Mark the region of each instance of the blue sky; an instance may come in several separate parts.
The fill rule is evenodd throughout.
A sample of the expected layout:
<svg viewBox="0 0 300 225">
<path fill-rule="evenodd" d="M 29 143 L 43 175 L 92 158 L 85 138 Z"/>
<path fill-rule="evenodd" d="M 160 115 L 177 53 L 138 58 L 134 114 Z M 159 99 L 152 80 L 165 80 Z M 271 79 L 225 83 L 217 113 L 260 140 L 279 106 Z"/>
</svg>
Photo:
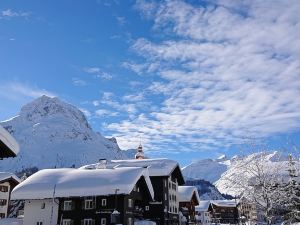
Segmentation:
<svg viewBox="0 0 300 225">
<path fill-rule="evenodd" d="M 106 136 L 116 136 L 122 149 L 135 148 L 141 138 L 148 154 L 153 157 L 168 157 L 178 160 L 183 164 L 198 159 L 210 157 L 214 158 L 224 153 L 230 156 L 240 152 L 245 143 L 267 143 L 268 148 L 276 149 L 284 146 L 290 148 L 294 143 L 299 146 L 300 140 L 300 13 L 300 2 L 296 0 L 267 1 L 253 0 L 170 1 L 122 0 L 33 1 L 2 0 L 0 4 L 0 121 L 16 115 L 22 105 L 43 94 L 58 97 L 78 107 L 85 113 L 93 128 Z"/>
</svg>

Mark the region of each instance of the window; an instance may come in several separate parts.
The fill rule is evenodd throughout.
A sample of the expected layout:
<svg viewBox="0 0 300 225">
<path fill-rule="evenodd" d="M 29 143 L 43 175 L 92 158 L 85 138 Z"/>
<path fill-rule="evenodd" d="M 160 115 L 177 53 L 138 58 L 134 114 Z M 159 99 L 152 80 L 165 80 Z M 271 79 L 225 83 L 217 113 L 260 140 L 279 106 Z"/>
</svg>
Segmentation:
<svg viewBox="0 0 300 225">
<path fill-rule="evenodd" d="M 164 180 L 164 186 L 167 187 L 167 180 Z"/>
<path fill-rule="evenodd" d="M 72 210 L 72 205 L 73 205 L 71 200 L 67 200 L 69 201 L 64 201 L 63 210 L 68 211 Z"/>
<path fill-rule="evenodd" d="M 37 225 L 43 225 L 43 222 L 37 222 Z"/>
<path fill-rule="evenodd" d="M 8 192 L 8 187 L 3 185 L 0 185 L 0 191 L 3 192 Z"/>
<path fill-rule="evenodd" d="M 91 199 L 86 199 L 84 203 L 85 203 L 84 208 L 87 209 L 93 209 L 94 207 L 94 201 Z"/>
<path fill-rule="evenodd" d="M 133 220 L 132 219 L 130 216 L 128 219 L 128 225 L 132 225 Z"/>
<path fill-rule="evenodd" d="M 70 219 L 63 219 L 62 221 L 62 225 L 73 225 L 73 221 Z"/>
<path fill-rule="evenodd" d="M 106 225 L 106 218 L 101 218 L 101 225 Z"/>
<path fill-rule="evenodd" d="M 41 205 L 41 209 L 45 209 L 45 203 L 42 203 Z"/>
<path fill-rule="evenodd" d="M 95 224 L 93 219 L 84 219 L 83 221 L 83 225 L 94 225 Z"/>
<path fill-rule="evenodd" d="M 101 201 L 101 205 L 104 206 L 106 206 L 107 202 L 107 200 L 106 199 L 102 199 Z"/>
<path fill-rule="evenodd" d="M 0 205 L 3 206 L 7 204 L 7 200 L 5 199 L 0 199 Z"/>
<path fill-rule="evenodd" d="M 167 194 L 165 193 L 164 197 L 165 195 L 165 201 L 167 201 Z"/>
<path fill-rule="evenodd" d="M 5 218 L 5 213 L 0 213 L 0 218 Z"/>
<path fill-rule="evenodd" d="M 132 199 L 128 199 L 128 207 L 131 207 L 129 208 L 133 207 L 133 200 Z"/>
<path fill-rule="evenodd" d="M 149 211 L 149 206 L 145 206 L 145 210 L 148 211 Z"/>
</svg>

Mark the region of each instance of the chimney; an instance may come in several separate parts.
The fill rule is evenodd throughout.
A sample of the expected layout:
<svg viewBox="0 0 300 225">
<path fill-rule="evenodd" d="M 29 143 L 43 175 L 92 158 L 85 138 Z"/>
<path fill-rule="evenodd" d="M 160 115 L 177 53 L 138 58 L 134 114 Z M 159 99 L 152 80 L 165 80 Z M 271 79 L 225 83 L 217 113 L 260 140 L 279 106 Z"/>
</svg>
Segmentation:
<svg viewBox="0 0 300 225">
<path fill-rule="evenodd" d="M 106 169 L 107 160 L 105 159 L 99 159 L 99 161 L 96 166 L 96 169 Z"/>
</svg>

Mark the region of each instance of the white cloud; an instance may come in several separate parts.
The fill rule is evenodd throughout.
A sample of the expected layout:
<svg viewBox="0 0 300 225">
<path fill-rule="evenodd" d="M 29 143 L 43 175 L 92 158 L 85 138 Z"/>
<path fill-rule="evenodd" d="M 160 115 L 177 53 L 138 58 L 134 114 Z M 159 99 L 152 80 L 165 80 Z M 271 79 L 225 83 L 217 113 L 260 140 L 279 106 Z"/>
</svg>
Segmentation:
<svg viewBox="0 0 300 225">
<path fill-rule="evenodd" d="M 139 133 L 143 133 L 145 141 L 150 144 L 152 149 L 162 149 L 162 145 L 168 145 L 171 150 L 175 141 L 184 150 L 196 150 L 228 147 L 232 144 L 242 143 L 249 138 L 264 138 L 278 134 L 299 131 L 300 127 L 300 115 L 299 111 L 300 103 L 300 46 L 299 42 L 300 36 L 300 4 L 299 0 L 283 1 L 261 1 L 257 0 L 235 1 L 219 0 L 208 2 L 206 6 L 195 6 L 183 1 L 174 1 L 155 2 L 149 1 L 138 1 L 136 8 L 154 21 L 154 31 L 164 34 L 169 39 L 154 41 L 143 38 L 138 39 L 132 47 L 145 60 L 141 65 L 131 62 L 123 65 L 134 70 L 138 73 L 148 71 L 150 65 L 157 65 L 152 68 L 152 73 L 157 75 L 160 81 L 156 81 L 147 89 L 154 94 L 163 94 L 164 98 L 159 109 L 149 113 L 141 115 L 136 120 L 125 120 L 119 123 L 109 124 L 107 128 L 114 132 L 120 138 L 120 144 L 135 137 Z"/>
<path fill-rule="evenodd" d="M 37 98 L 43 95 L 46 95 L 54 98 L 55 94 L 44 89 L 41 89 L 37 87 L 22 83 L 18 82 L 2 82 L 4 83 L 0 84 L 0 95 L 6 98 L 11 99 L 20 99 L 26 97 L 33 98 Z"/>
<path fill-rule="evenodd" d="M 73 77 L 72 80 L 73 85 L 78 86 L 86 86 L 87 85 L 86 81 L 83 80 L 75 77 Z"/>
<path fill-rule="evenodd" d="M 104 71 L 98 67 L 85 67 L 87 68 L 83 68 L 83 71 L 90 74 L 93 74 L 95 77 L 100 78 L 104 80 L 111 80 L 113 78 L 112 74 L 108 73 Z"/>
<path fill-rule="evenodd" d="M 21 17 L 26 17 L 30 16 L 31 13 L 29 12 L 15 11 L 11 9 L 9 9 L 1 11 L 1 14 L 2 18 L 6 18 Z"/>
<path fill-rule="evenodd" d="M 114 112 L 109 110 L 103 109 L 99 109 L 95 111 L 95 115 L 99 117 L 113 116 L 117 116 L 118 114 L 118 112 Z"/>
<path fill-rule="evenodd" d="M 84 113 L 84 114 L 87 118 L 91 118 L 92 115 L 90 111 L 84 108 L 79 108 L 80 111 Z"/>
</svg>

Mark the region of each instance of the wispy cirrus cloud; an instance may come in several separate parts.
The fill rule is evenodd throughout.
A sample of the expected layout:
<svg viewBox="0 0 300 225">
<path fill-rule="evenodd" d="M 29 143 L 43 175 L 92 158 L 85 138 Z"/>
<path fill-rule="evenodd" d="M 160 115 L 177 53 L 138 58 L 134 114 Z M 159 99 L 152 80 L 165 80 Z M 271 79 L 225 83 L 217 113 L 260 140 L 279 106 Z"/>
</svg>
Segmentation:
<svg viewBox="0 0 300 225">
<path fill-rule="evenodd" d="M 31 12 L 17 11 L 15 11 L 11 9 L 5 9 L 7 10 L 2 10 L 1 13 L 0 19 L 2 18 L 11 19 L 9 18 L 23 17 L 27 18 L 28 17 L 31 15 Z"/>
<path fill-rule="evenodd" d="M 52 97 L 56 96 L 55 94 L 51 92 L 44 89 L 41 89 L 35 86 L 33 86 L 19 82 L 4 82 L 0 84 L 0 96 L 5 97 L 3 98 L 14 99 L 29 98 L 37 98 L 43 95 L 46 95 Z"/>
<path fill-rule="evenodd" d="M 299 99 L 300 93 L 300 40 L 300 2 L 296 0 L 286 1 L 228 1 L 222 0 L 208 1 L 204 4 L 192 5 L 184 1 L 177 0 L 173 1 L 137 1 L 136 6 L 145 17 L 152 20 L 154 31 L 163 33 L 167 39 L 151 40 L 144 38 L 137 39 L 131 48 L 144 60 L 143 67 L 139 67 L 133 63 L 124 65 L 139 73 L 147 73 L 149 65 L 156 65 L 152 72 L 158 79 L 147 88 L 154 96 L 162 96 L 161 107 L 157 110 L 143 114 L 133 121 L 125 120 L 119 123 L 108 124 L 107 128 L 114 132 L 119 137 L 121 144 L 143 132 L 144 139 L 151 149 L 162 149 L 162 145 L 167 145 L 169 149 L 181 149 L 187 151 L 191 150 L 224 148 L 241 143 L 248 138 L 264 138 L 278 134 L 299 131 L 300 127 Z M 179 145 L 172 146 L 175 140 Z"/>
<path fill-rule="evenodd" d="M 98 78 L 100 78 L 104 80 L 111 80 L 113 78 L 112 74 L 109 73 L 102 70 L 101 68 L 97 67 L 85 67 L 87 68 L 83 68 L 83 71 L 87 73 L 91 74 Z"/>
<path fill-rule="evenodd" d="M 75 77 L 73 77 L 72 80 L 73 85 L 76 86 L 86 86 L 87 84 L 87 82 L 79 78 Z"/>
</svg>

